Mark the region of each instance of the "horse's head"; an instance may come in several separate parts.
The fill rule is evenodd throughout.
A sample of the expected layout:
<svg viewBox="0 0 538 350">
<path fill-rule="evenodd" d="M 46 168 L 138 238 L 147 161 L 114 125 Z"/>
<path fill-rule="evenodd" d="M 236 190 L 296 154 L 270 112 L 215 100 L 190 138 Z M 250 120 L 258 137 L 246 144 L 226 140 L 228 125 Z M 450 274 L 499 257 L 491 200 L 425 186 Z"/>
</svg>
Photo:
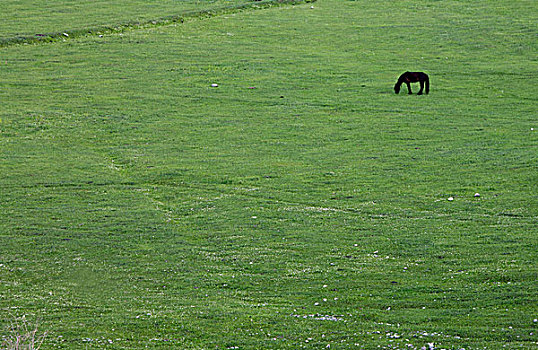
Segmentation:
<svg viewBox="0 0 538 350">
<path fill-rule="evenodd" d="M 400 89 L 401 85 L 401 83 L 399 82 L 397 82 L 394 87 L 394 90 L 396 94 L 399 94 Z"/>
</svg>

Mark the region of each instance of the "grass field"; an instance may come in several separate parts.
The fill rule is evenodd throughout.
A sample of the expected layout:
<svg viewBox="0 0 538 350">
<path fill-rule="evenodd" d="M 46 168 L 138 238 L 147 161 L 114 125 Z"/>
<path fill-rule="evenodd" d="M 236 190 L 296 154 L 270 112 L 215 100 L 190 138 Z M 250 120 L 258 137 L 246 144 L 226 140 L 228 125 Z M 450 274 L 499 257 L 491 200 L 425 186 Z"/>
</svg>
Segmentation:
<svg viewBox="0 0 538 350">
<path fill-rule="evenodd" d="M 537 13 L 534 1 L 371 1 L 319 0 L 314 3 L 224 13 L 219 16 L 91 36 L 34 44 L 0 47 L 0 318 L 4 328 L 22 315 L 48 333 L 42 349 L 420 349 L 432 345 L 437 349 L 536 349 L 538 340 L 537 195 Z M 394 94 L 393 86 L 400 73 L 417 69 L 429 73 L 432 85 L 428 96 Z M 18 20 L 22 27 L 0 25 L 2 37 L 36 31 Z M 93 7 L 84 7 L 82 27 L 101 15 Z M 113 13 L 119 1 L 102 2 L 99 11 Z M 170 1 L 147 15 L 162 18 Z M 61 32 L 65 28 L 51 19 L 48 30 Z M 134 0 L 121 13 L 137 14 Z M 206 6 L 209 2 L 191 2 L 184 4 Z"/>
<path fill-rule="evenodd" d="M 157 1 L 131 0 L 51 0 L 44 1 L 31 0 L 3 0 L 0 15 L 0 39 L 23 36 L 34 36 L 38 34 L 78 31 L 88 28 L 115 27 L 122 24 L 138 22 L 145 22 L 181 14 L 185 12 L 232 6 L 248 2 L 248 0 L 161 0 Z"/>
</svg>

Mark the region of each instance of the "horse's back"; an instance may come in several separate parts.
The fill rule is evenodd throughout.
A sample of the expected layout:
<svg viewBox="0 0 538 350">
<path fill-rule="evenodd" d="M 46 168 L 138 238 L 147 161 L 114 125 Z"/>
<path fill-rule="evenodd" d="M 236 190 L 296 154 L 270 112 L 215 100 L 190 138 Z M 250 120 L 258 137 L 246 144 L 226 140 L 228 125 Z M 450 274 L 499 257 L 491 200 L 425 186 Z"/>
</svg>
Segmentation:
<svg viewBox="0 0 538 350">
<path fill-rule="evenodd" d="M 426 73 L 422 72 L 406 72 L 401 75 L 401 79 L 405 81 L 412 82 L 416 82 L 425 81 L 429 79 L 428 75 Z"/>
</svg>

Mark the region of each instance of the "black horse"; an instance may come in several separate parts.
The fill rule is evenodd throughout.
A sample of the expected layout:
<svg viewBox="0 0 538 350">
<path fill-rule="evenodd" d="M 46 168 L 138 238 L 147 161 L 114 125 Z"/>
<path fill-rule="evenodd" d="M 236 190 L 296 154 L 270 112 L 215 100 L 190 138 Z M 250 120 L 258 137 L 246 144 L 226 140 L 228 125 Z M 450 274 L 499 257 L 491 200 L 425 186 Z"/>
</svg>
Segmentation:
<svg viewBox="0 0 538 350">
<path fill-rule="evenodd" d="M 422 95 L 425 86 L 425 93 L 428 94 L 429 92 L 429 79 L 428 75 L 422 72 L 404 72 L 399 78 L 397 82 L 394 87 L 395 93 L 398 94 L 403 83 L 407 83 L 408 94 L 412 94 L 410 83 L 419 82 L 420 84 L 420 89 L 417 95 Z"/>
</svg>

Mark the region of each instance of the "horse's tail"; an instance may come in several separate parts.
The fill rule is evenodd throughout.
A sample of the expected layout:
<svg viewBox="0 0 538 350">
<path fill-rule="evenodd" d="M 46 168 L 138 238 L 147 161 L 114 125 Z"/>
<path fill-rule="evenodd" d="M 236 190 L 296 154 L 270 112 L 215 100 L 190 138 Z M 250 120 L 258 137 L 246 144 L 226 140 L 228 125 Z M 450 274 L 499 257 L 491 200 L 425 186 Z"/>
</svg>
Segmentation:
<svg viewBox="0 0 538 350">
<path fill-rule="evenodd" d="M 425 81 L 425 93 L 428 94 L 429 94 L 429 78 L 426 74 Z"/>
</svg>

